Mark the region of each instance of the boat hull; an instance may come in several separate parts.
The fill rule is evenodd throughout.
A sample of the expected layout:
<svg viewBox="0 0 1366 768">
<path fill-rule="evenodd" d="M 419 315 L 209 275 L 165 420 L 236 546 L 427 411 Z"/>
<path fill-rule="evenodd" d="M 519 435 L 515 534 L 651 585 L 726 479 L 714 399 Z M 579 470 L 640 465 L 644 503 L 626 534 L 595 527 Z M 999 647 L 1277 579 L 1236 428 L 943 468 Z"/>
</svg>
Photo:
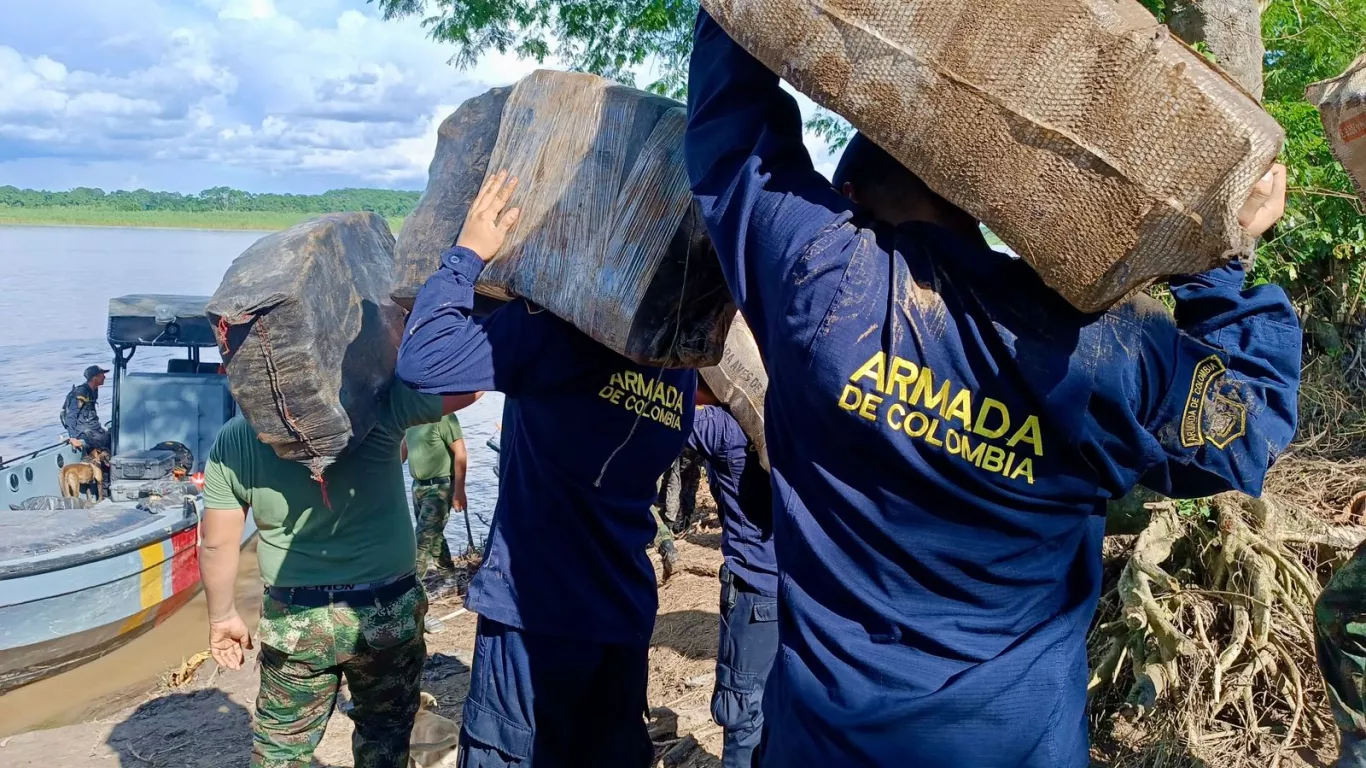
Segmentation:
<svg viewBox="0 0 1366 768">
<path fill-rule="evenodd" d="M 0 581 L 0 693 L 59 673 L 108 653 L 159 624 L 190 601 L 200 588 L 196 519 L 188 518 L 172 522 L 164 534 L 135 548 L 63 567 Z M 243 545 L 256 533 L 249 517 Z"/>
</svg>

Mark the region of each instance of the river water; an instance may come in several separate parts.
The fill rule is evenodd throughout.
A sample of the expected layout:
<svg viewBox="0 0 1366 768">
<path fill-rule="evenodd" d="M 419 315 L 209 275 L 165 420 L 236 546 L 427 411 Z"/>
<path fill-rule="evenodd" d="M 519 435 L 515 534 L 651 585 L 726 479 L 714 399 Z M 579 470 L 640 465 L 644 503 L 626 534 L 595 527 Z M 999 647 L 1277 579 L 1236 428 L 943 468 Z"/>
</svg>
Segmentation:
<svg viewBox="0 0 1366 768">
<path fill-rule="evenodd" d="M 0 226 L 0 265 L 5 282 L 0 301 L 0 457 L 14 457 L 56 443 L 64 437 L 57 418 L 65 396 L 89 364 L 111 367 L 112 352 L 105 340 L 108 299 L 132 293 L 212 295 L 230 261 L 265 233 L 160 229 Z M 27 687 L 0 698 L 0 731 L 57 723 L 90 714 L 92 702 L 104 702 L 162 672 L 205 645 L 202 597 L 180 611 L 176 617 L 136 641 L 136 653 L 114 654 L 46 682 Z M 474 541 L 481 544 L 497 499 L 496 454 L 484 445 L 494 434 L 502 409 L 502 396 L 493 392 L 459 413 L 469 451 L 467 490 Z M 163 371 L 174 350 L 139 349 L 130 364 L 131 371 Z M 454 552 L 464 551 L 467 538 L 463 521 L 453 517 L 446 531 Z M 100 408 L 108 420 L 111 387 L 105 387 Z M 218 360 L 216 350 L 204 350 L 205 360 Z M 130 667 L 126 662 L 133 657 L 143 662 Z"/>
</svg>

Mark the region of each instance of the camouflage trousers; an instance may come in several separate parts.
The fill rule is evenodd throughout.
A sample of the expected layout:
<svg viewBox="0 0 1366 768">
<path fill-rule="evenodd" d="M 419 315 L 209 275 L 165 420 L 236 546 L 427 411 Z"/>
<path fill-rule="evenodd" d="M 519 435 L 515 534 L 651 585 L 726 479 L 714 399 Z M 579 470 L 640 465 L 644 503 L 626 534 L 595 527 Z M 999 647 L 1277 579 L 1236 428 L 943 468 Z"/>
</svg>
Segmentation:
<svg viewBox="0 0 1366 768">
<path fill-rule="evenodd" d="M 1366 544 L 1363 544 L 1335 574 L 1316 602 L 1314 610 L 1317 660 L 1326 684 L 1334 717 L 1344 735 L 1359 740 L 1366 736 Z"/>
<path fill-rule="evenodd" d="M 335 604 L 323 607 L 299 607 L 265 596 L 259 628 L 261 685 L 256 704 L 251 765 L 255 768 L 307 768 L 335 707 L 341 680 L 344 675 L 354 705 L 350 715 L 355 727 L 352 742 L 355 768 L 407 768 L 410 736 L 420 701 L 420 683 L 426 652 L 422 629 L 427 609 L 427 598 L 419 585 L 396 598 L 371 605 Z"/>
<path fill-rule="evenodd" d="M 455 568 L 445 532 L 451 511 L 452 497 L 452 487 L 449 482 L 441 484 L 421 485 L 414 483 L 412 490 L 414 511 L 416 519 L 417 557 L 417 576 L 420 582 L 433 567 L 450 571 Z"/>
<path fill-rule="evenodd" d="M 675 532 L 680 533 L 688 529 L 692 522 L 696 512 L 696 497 L 701 475 L 701 458 L 692 450 L 685 447 L 657 483 L 658 493 L 656 504 L 658 511 L 656 517 Z"/>
</svg>

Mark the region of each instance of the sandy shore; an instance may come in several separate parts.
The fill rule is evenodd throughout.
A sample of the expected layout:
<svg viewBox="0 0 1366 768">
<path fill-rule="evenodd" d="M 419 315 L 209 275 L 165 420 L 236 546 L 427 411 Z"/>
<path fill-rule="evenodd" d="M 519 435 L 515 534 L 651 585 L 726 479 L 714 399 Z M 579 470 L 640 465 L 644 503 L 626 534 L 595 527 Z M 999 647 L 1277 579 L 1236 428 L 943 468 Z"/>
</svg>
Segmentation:
<svg viewBox="0 0 1366 768">
<path fill-rule="evenodd" d="M 166 687 L 107 718 L 53 729 L 19 734 L 0 740 L 0 765 L 13 768 L 62 766 L 68 768 L 217 768 L 248 764 L 250 720 L 258 683 L 253 656 L 251 668 L 236 672 L 221 670 L 210 660 L 198 668 L 189 681 L 175 688 Z M 660 590 L 660 609 L 650 657 L 649 705 L 656 710 L 660 745 L 667 747 L 690 735 L 699 746 L 689 751 L 685 742 L 669 760 L 670 768 L 719 768 L 721 733 L 708 714 L 717 638 L 719 530 L 705 528 L 677 541 L 681 568 Z M 429 657 L 423 688 L 438 698 L 438 713 L 458 722 L 468 686 L 476 616 L 468 612 L 447 622 L 443 632 L 427 635 Z M 339 713 L 333 717 L 316 757 L 318 764 L 335 768 L 353 765 L 350 752 L 351 721 Z M 461 608 L 459 597 L 433 604 L 432 614 L 440 618 Z"/>
</svg>

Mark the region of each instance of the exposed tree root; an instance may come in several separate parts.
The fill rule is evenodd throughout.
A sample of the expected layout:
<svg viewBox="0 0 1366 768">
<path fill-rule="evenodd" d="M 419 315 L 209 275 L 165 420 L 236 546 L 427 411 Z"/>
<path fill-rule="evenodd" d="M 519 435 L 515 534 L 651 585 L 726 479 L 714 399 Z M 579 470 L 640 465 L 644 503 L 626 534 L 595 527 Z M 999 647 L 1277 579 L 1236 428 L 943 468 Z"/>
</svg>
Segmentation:
<svg viewBox="0 0 1366 768">
<path fill-rule="evenodd" d="M 1145 765 L 1278 766 L 1283 756 L 1314 738 L 1333 733 L 1313 655 L 1312 607 L 1320 589 L 1319 562 L 1340 557 L 1366 537 L 1366 528 L 1330 526 L 1323 516 L 1233 494 L 1211 498 L 1207 516 L 1199 510 L 1182 513 L 1173 501 L 1146 504 L 1151 518 L 1125 553 L 1122 542 L 1106 548 L 1123 566 L 1112 572 L 1089 638 L 1092 673 L 1089 684 L 1094 730 L 1099 734 L 1125 732 L 1125 739 L 1163 744 L 1140 762 Z M 1184 748 L 1184 755 L 1168 754 L 1175 744 Z"/>
</svg>

